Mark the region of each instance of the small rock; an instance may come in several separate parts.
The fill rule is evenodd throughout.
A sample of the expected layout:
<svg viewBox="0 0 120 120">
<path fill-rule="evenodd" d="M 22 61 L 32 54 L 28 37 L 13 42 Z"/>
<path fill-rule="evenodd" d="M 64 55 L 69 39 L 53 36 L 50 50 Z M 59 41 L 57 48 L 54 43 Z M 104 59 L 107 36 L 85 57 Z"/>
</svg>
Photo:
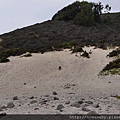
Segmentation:
<svg viewBox="0 0 120 120">
<path fill-rule="evenodd" d="M 13 108 L 15 106 L 13 102 L 9 102 L 7 105 L 7 108 Z"/>
<path fill-rule="evenodd" d="M 26 83 L 23 84 L 26 85 Z"/>
<path fill-rule="evenodd" d="M 108 83 L 112 83 L 110 82 L 112 81 L 108 82 Z"/>
<path fill-rule="evenodd" d="M 82 105 L 82 107 L 86 107 L 91 105 L 86 103 Z"/>
<path fill-rule="evenodd" d="M 91 111 L 86 114 L 88 115 L 94 115 L 99 114 L 95 111 Z"/>
<path fill-rule="evenodd" d="M 86 99 L 85 98 L 81 98 L 82 101 Z"/>
<path fill-rule="evenodd" d="M 34 110 L 39 110 L 39 108 L 35 108 Z"/>
<path fill-rule="evenodd" d="M 70 104 L 70 101 L 66 101 L 65 104 Z"/>
<path fill-rule="evenodd" d="M 76 94 L 74 93 L 68 93 L 71 94 Z"/>
<path fill-rule="evenodd" d="M 7 107 L 7 105 L 3 105 L 5 106 L 1 106 L 0 109 L 1 110 L 2 109 L 6 109 Z"/>
<path fill-rule="evenodd" d="M 59 100 L 59 98 L 55 97 L 54 96 L 54 100 Z"/>
<path fill-rule="evenodd" d="M 13 99 L 14 100 L 18 100 L 18 96 L 14 96 Z"/>
<path fill-rule="evenodd" d="M 57 110 L 61 110 L 65 107 L 61 104 L 60 104 L 57 106 Z"/>
<path fill-rule="evenodd" d="M 53 104 L 51 107 L 55 107 Z"/>
<path fill-rule="evenodd" d="M 85 103 L 89 104 L 93 104 L 93 102 L 91 101 L 85 101 Z"/>
<path fill-rule="evenodd" d="M 39 102 L 37 100 L 33 100 L 29 103 L 33 104 Z"/>
<path fill-rule="evenodd" d="M 44 100 L 39 102 L 42 106 L 42 104 L 46 104 L 47 100 Z"/>
<path fill-rule="evenodd" d="M 112 93 L 111 96 L 112 97 L 114 97 L 119 96 L 115 93 Z"/>
<path fill-rule="evenodd" d="M 99 103 L 96 103 L 92 105 L 94 106 L 92 107 L 98 108 L 99 106 L 100 108 Z"/>
<path fill-rule="evenodd" d="M 73 107 L 77 107 L 77 108 L 81 107 L 81 104 L 85 102 L 82 101 L 78 101 L 74 102 L 69 106 Z"/>
<path fill-rule="evenodd" d="M 44 95 L 44 97 L 49 97 L 49 95 Z"/>
<path fill-rule="evenodd" d="M 82 110 L 88 112 L 90 111 L 88 108 L 82 107 Z"/>
<path fill-rule="evenodd" d="M 45 99 L 44 100 L 50 101 L 54 101 L 54 97 L 52 96 L 50 96 Z"/>
<path fill-rule="evenodd" d="M 30 96 L 32 97 L 29 97 L 29 99 L 34 99 L 34 96 Z"/>
<path fill-rule="evenodd" d="M 69 86 L 65 86 L 64 89 L 70 89 L 72 87 Z"/>
<path fill-rule="evenodd" d="M 56 95 L 57 95 L 57 93 L 55 91 L 51 94 Z"/>
</svg>

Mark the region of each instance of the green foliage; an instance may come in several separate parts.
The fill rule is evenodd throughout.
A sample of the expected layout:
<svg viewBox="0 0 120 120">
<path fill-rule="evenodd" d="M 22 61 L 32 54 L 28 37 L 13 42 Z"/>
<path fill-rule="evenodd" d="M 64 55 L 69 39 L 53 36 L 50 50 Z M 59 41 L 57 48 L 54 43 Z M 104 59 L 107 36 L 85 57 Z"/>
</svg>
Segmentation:
<svg viewBox="0 0 120 120">
<path fill-rule="evenodd" d="M 107 55 L 107 56 L 111 57 L 118 56 L 120 53 L 120 49 L 116 49 L 118 50 L 114 50 Z"/>
<path fill-rule="evenodd" d="M 116 69 L 120 68 L 120 59 L 117 59 L 113 61 L 106 65 L 103 70 L 107 70 Z"/>
<path fill-rule="evenodd" d="M 85 51 L 84 52 L 81 56 L 88 58 L 90 58 L 89 54 Z"/>
<path fill-rule="evenodd" d="M 68 6 L 63 8 L 62 10 L 58 11 L 58 13 L 57 13 L 53 16 L 52 20 L 57 19 L 55 20 L 60 20 L 69 21 L 74 19 L 76 15 L 80 12 L 80 3 L 81 2 L 77 1 L 75 2 L 70 5 L 68 5 Z"/>
<path fill-rule="evenodd" d="M 100 14 L 101 14 L 104 7 L 103 6 L 101 3 L 101 2 L 97 3 L 93 3 L 93 10 L 94 18 L 95 22 L 101 22 Z"/>
<path fill-rule="evenodd" d="M 72 50 L 72 53 L 80 52 L 84 52 L 85 51 L 81 48 L 83 47 L 77 46 Z"/>
<path fill-rule="evenodd" d="M 0 52 L 0 56 L 4 58 L 6 58 L 10 56 L 15 56 L 23 54 L 25 52 L 24 49 L 17 48 L 14 48 L 10 49 L 6 49 Z"/>
<path fill-rule="evenodd" d="M 0 63 L 5 63 L 11 61 L 7 58 L 4 57 L 0 58 Z"/>
<path fill-rule="evenodd" d="M 103 70 L 100 71 L 99 75 L 107 75 L 111 74 L 116 75 L 120 75 L 120 58 L 117 59 L 111 62 L 108 62 L 110 63 L 106 65 L 103 69 Z"/>
<path fill-rule="evenodd" d="M 94 23 L 93 15 L 92 8 L 92 4 L 85 2 L 83 5 L 83 2 L 81 7 L 82 7 L 81 13 L 80 11 L 74 19 L 74 23 L 78 25 L 87 26 L 92 26 Z"/>
<path fill-rule="evenodd" d="M 108 12 L 112 9 L 111 8 L 108 4 L 106 5 L 105 6 L 105 12 L 109 13 Z"/>
<path fill-rule="evenodd" d="M 93 3 L 85 1 L 80 2 L 78 1 L 77 1 L 75 2 L 70 5 L 69 5 L 61 10 L 53 16 L 52 20 L 57 20 L 72 21 L 76 24 L 79 25 L 86 26 L 90 26 L 94 25 L 95 22 L 100 23 L 101 21 L 101 16 L 100 16 L 102 12 L 103 8 L 107 10 L 108 11 L 112 10 L 111 9 L 111 8 L 108 4 L 104 7 L 101 3 L 102 2 L 96 3 L 93 2 Z"/>
<path fill-rule="evenodd" d="M 76 43 L 69 41 L 71 42 L 65 42 L 61 43 L 61 47 L 64 48 L 72 48 L 75 44 Z"/>
</svg>

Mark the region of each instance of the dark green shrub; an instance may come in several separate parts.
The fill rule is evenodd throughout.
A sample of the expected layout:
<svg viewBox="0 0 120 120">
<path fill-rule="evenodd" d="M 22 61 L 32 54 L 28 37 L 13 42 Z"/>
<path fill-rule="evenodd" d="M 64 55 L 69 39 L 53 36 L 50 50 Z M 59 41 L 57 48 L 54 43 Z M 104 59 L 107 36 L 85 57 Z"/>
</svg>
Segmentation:
<svg viewBox="0 0 120 120">
<path fill-rule="evenodd" d="M 104 67 L 103 71 L 107 70 L 116 69 L 120 68 L 120 59 L 117 59 L 113 61 L 108 64 Z"/>
<path fill-rule="evenodd" d="M 4 58 L 0 58 L 0 63 L 3 63 L 11 61 L 7 58 L 3 57 Z"/>
<path fill-rule="evenodd" d="M 61 42 L 61 47 L 64 48 L 71 48 L 76 44 L 73 42 L 63 42 L 62 44 Z"/>
<path fill-rule="evenodd" d="M 85 51 L 81 48 L 83 47 L 77 46 L 72 50 L 72 53 L 79 52 L 83 52 Z"/>
<path fill-rule="evenodd" d="M 90 58 L 89 54 L 85 51 L 84 52 L 81 56 L 88 58 Z"/>
<path fill-rule="evenodd" d="M 111 57 L 118 56 L 120 54 L 120 50 L 118 49 L 119 50 L 114 50 L 107 55 L 107 56 Z"/>
</svg>

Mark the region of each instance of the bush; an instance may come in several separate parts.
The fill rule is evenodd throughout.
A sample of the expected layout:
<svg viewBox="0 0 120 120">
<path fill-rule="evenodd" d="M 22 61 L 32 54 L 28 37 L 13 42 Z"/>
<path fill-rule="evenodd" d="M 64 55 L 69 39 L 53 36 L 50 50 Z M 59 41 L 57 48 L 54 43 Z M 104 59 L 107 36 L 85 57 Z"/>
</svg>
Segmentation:
<svg viewBox="0 0 120 120">
<path fill-rule="evenodd" d="M 61 47 L 64 48 L 71 48 L 76 44 L 73 42 L 63 42 L 62 44 L 61 42 Z"/>
<path fill-rule="evenodd" d="M 7 58 L 1 58 L 0 61 L 0 63 L 3 63 L 11 61 Z"/>
<path fill-rule="evenodd" d="M 81 56 L 88 58 L 90 58 L 89 54 L 85 51 L 84 52 Z"/>
<path fill-rule="evenodd" d="M 72 48 L 72 53 L 79 52 L 84 52 L 82 48 L 83 47 L 77 46 L 73 49 Z"/>
<path fill-rule="evenodd" d="M 118 56 L 120 53 L 120 49 L 116 50 L 114 50 L 107 55 L 107 56 L 111 57 Z"/>
<path fill-rule="evenodd" d="M 0 57 L 5 58 L 12 56 L 15 56 L 20 55 L 26 52 L 25 51 L 23 48 L 13 48 L 11 49 L 6 49 L 1 51 L 0 53 Z"/>
<path fill-rule="evenodd" d="M 107 70 L 116 69 L 120 68 L 120 59 L 117 59 L 113 61 L 106 65 L 103 70 Z"/>
</svg>

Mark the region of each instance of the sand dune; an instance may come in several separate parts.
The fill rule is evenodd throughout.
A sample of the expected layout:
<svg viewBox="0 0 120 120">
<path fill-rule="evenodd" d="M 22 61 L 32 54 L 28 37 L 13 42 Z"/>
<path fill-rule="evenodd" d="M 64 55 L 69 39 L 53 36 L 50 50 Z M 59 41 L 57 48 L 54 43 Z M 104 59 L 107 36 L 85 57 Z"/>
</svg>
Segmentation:
<svg viewBox="0 0 120 120">
<path fill-rule="evenodd" d="M 111 50 L 92 49 L 94 47 L 86 47 L 84 48 L 87 52 L 91 49 L 94 52 L 90 55 L 90 59 L 85 58 L 81 57 L 76 57 L 75 54 L 70 54 L 70 51 L 67 49 L 63 51 L 59 51 L 49 52 L 42 54 L 31 54 L 34 56 L 27 58 L 23 57 L 19 59 L 19 56 L 15 57 L 10 57 L 11 62 L 7 63 L 1 63 L 0 66 L 0 104 L 1 106 L 6 104 L 13 99 L 14 96 L 18 96 L 20 100 L 14 101 L 15 107 L 10 109 L 6 109 L 0 112 L 6 111 L 4 112 L 11 113 L 39 113 L 37 114 L 46 113 L 60 113 L 56 108 L 58 104 L 64 104 L 65 108 L 64 108 L 62 113 L 86 113 L 86 111 L 81 110 L 77 108 L 71 107 L 64 102 L 69 101 L 71 103 L 75 101 L 75 100 L 83 98 L 87 100 L 91 99 L 95 102 L 99 102 L 101 105 L 100 109 L 93 108 L 89 106 L 87 107 L 91 110 L 95 110 L 99 113 L 120 113 L 116 106 L 119 108 L 118 104 L 120 103 L 118 99 L 116 103 L 116 99 L 110 97 L 112 93 L 116 94 L 120 94 L 119 88 L 120 76 L 98 76 L 101 69 L 108 63 L 113 59 L 106 58 L 106 56 Z M 29 96 L 33 96 L 38 101 L 45 95 L 53 96 L 52 94 L 55 90 L 57 93 L 58 101 L 50 101 L 47 105 L 33 104 L 32 106 L 28 105 L 30 102 Z M 108 105 L 109 106 L 112 105 L 112 109 L 106 110 Z M 104 98 L 107 98 L 108 102 L 104 104 Z M 58 66 L 62 66 L 62 70 L 58 70 Z M 38 110 L 34 110 L 37 106 Z"/>
</svg>

